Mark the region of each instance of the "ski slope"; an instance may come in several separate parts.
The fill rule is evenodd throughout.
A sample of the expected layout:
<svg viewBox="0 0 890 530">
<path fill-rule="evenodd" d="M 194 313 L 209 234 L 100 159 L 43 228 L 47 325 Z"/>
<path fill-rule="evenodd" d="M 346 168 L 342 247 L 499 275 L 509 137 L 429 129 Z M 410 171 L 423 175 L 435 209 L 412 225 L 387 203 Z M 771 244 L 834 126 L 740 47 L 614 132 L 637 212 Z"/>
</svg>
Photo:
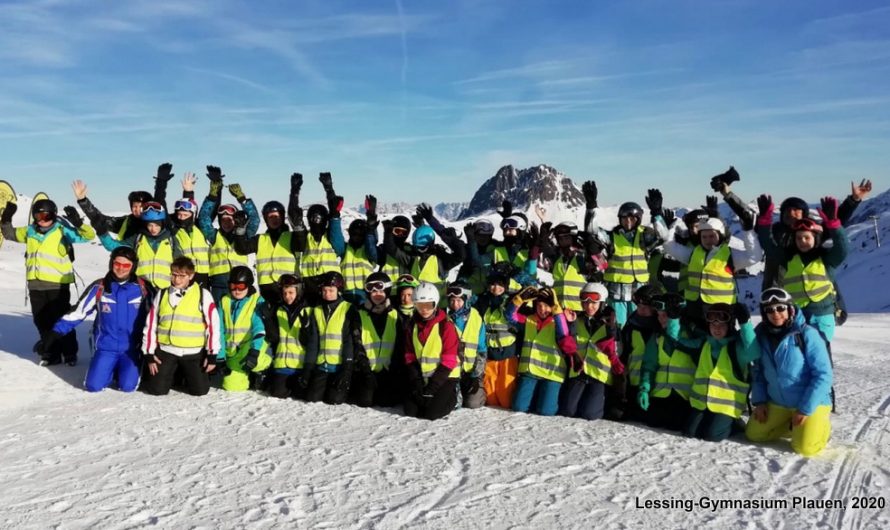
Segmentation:
<svg viewBox="0 0 890 530">
<path fill-rule="evenodd" d="M 4 491 L 0 520 L 2 528 L 304 528 L 555 528 L 623 527 L 866 528 L 890 528 L 890 509 L 852 509 L 853 497 L 890 495 L 890 314 L 853 314 L 833 343 L 839 414 L 833 415 L 833 438 L 824 454 L 809 460 L 791 453 L 788 444 L 753 445 L 740 438 L 717 444 L 692 440 L 639 425 L 539 417 L 494 409 L 458 410 L 444 420 L 432 423 L 401 416 L 399 410 L 368 410 L 277 400 L 254 393 L 229 394 L 217 389 L 201 399 L 175 393 L 163 398 L 108 390 L 94 395 L 80 390 L 89 356 L 86 324 L 80 328 L 81 364 L 40 368 L 30 350 L 37 338 L 24 297 L 23 246 L 7 242 L 0 251 L 0 491 Z M 686 511 L 681 502 L 698 502 L 704 497 L 712 500 L 841 499 L 848 508 L 715 509 L 699 504 Z M 103 273 L 109 259 L 100 245 L 78 245 L 76 267 L 87 283 Z M 670 508 L 641 508 L 654 501 L 669 501 Z"/>
</svg>

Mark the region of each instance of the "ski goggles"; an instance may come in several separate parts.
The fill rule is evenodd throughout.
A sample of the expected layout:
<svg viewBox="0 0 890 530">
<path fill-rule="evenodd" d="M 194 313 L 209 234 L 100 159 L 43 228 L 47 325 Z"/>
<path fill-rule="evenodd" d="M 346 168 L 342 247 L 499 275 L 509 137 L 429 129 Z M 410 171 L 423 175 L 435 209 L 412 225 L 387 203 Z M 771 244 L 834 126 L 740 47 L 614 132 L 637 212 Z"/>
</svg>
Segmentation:
<svg viewBox="0 0 890 530">
<path fill-rule="evenodd" d="M 383 281 L 372 281 L 364 283 L 364 290 L 369 293 L 378 291 L 382 292 L 391 287 L 392 287 L 392 283 Z"/>
<path fill-rule="evenodd" d="M 155 201 L 143 203 L 143 212 L 155 212 L 164 213 L 165 211 L 163 205 Z"/>
<path fill-rule="evenodd" d="M 705 320 L 709 323 L 730 323 L 732 316 L 728 313 L 724 311 L 708 311 L 705 316 Z"/>
<path fill-rule="evenodd" d="M 133 263 L 127 260 L 119 261 L 116 260 L 112 262 L 113 268 L 117 269 L 128 270 L 133 267 Z"/>
<path fill-rule="evenodd" d="M 500 224 L 502 229 L 519 229 L 520 223 L 518 219 L 512 218 L 504 218 Z"/>
<path fill-rule="evenodd" d="M 469 298 L 472 294 L 472 290 L 462 287 L 456 286 L 448 287 L 446 292 L 448 297 L 464 297 Z"/>
<path fill-rule="evenodd" d="M 240 291 L 247 290 L 249 286 L 246 282 L 229 282 L 229 289 L 232 291 Z"/>
<path fill-rule="evenodd" d="M 235 206 L 230 204 L 226 204 L 219 207 L 217 211 L 217 214 L 219 217 L 228 216 L 234 217 L 238 210 Z"/>
<path fill-rule="evenodd" d="M 51 221 L 55 219 L 55 214 L 48 212 L 35 212 L 33 216 L 35 221 Z"/>
<path fill-rule="evenodd" d="M 409 232 L 409 229 L 402 227 L 393 227 L 391 233 L 392 231 L 393 236 L 398 237 L 407 237 Z"/>
<path fill-rule="evenodd" d="M 777 312 L 780 313 L 784 313 L 788 311 L 789 306 L 785 304 L 777 304 L 771 305 L 763 308 L 764 313 L 768 314 L 772 314 Z"/>
<path fill-rule="evenodd" d="M 775 303 L 786 304 L 790 303 L 790 295 L 782 289 L 776 288 L 770 288 L 762 292 L 760 304 L 763 305 L 769 305 Z"/>
<path fill-rule="evenodd" d="M 594 292 L 590 293 L 581 293 L 581 303 L 590 302 L 601 302 L 602 298 L 599 293 Z"/>
<path fill-rule="evenodd" d="M 176 200 L 174 210 L 178 212 L 179 211 L 185 211 L 191 213 L 195 213 L 197 208 L 195 203 L 189 200 Z"/>
<path fill-rule="evenodd" d="M 667 310 L 667 305 L 668 305 L 666 301 L 662 299 L 650 299 L 648 304 L 641 301 L 637 302 L 647 305 L 650 305 L 658 311 L 662 311 L 662 312 Z"/>
</svg>

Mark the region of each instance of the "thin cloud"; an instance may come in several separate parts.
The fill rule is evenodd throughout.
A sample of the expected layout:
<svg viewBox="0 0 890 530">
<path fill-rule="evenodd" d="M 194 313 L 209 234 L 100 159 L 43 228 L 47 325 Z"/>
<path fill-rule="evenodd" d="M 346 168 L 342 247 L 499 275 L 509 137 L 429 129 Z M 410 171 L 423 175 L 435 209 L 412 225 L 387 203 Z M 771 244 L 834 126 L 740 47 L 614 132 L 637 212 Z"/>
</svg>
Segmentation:
<svg viewBox="0 0 890 530">
<path fill-rule="evenodd" d="M 494 70 L 466 79 L 455 81 L 451 84 L 459 85 L 513 78 L 538 77 L 566 70 L 575 67 L 580 61 L 572 60 L 568 61 L 564 60 L 549 60 L 516 67 Z"/>
<path fill-rule="evenodd" d="M 266 93 L 273 93 L 274 91 L 268 87 L 245 78 L 223 72 L 215 71 L 206 69 L 191 67 L 185 67 L 185 70 L 201 74 L 209 75 L 251 88 Z"/>
</svg>

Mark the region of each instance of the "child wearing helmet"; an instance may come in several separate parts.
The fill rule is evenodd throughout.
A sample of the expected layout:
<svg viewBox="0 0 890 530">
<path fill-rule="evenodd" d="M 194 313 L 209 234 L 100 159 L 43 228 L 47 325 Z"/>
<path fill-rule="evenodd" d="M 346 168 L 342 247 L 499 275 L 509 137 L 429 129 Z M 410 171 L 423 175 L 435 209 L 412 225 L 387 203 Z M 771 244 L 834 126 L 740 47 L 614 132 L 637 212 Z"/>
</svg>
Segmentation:
<svg viewBox="0 0 890 530">
<path fill-rule="evenodd" d="M 459 279 L 447 286 L 447 310 L 448 316 L 457 329 L 460 343 L 459 348 L 459 355 L 461 363 L 460 396 L 460 402 L 463 407 L 471 409 L 482 407 L 486 402 L 486 395 L 482 385 L 487 357 L 487 347 L 486 332 L 482 317 L 472 304 L 476 301 L 468 282 Z"/>
<path fill-rule="evenodd" d="M 490 270 L 487 279 L 487 290 L 478 297 L 474 307 L 482 317 L 485 330 L 486 350 L 487 349 L 483 385 L 487 406 L 495 406 L 507 409 L 512 406 L 518 372 L 518 347 L 521 343 L 521 327 L 510 324 L 506 316 L 508 300 L 507 291 L 511 278 L 496 266 Z"/>
<path fill-rule="evenodd" d="M 254 287 L 254 275 L 248 267 L 240 265 L 231 269 L 228 280 L 228 294 L 224 295 L 219 306 L 222 327 L 221 332 L 225 338 L 225 365 L 223 369 L 222 389 L 229 391 L 242 391 L 260 387 L 258 383 L 262 375 L 270 366 L 272 359 L 268 352 L 263 314 L 265 310 L 265 302 Z"/>
<path fill-rule="evenodd" d="M 603 418 L 605 409 L 605 394 L 606 386 L 611 386 L 614 381 L 613 376 L 621 376 L 624 372 L 624 366 L 618 357 L 616 349 L 616 340 L 617 330 L 603 314 L 608 294 L 607 288 L 601 283 L 587 283 L 580 293 L 582 311 L 578 313 L 567 313 L 570 329 L 578 346 L 578 352 L 573 356 L 568 378 L 561 389 L 559 414 L 568 417 L 577 417 L 589 420 L 597 420 Z"/>
<path fill-rule="evenodd" d="M 341 272 L 340 258 L 344 257 L 346 246 L 343 235 L 340 212 L 343 206 L 343 197 L 336 195 L 333 186 L 331 174 L 323 171 L 318 178 L 326 193 L 326 205 L 314 204 L 308 208 L 306 218 L 308 229 L 303 246 L 297 248 L 301 253 L 299 264 L 299 272 L 305 283 L 310 304 L 317 303 L 318 288 L 323 275 L 330 272 Z M 368 232 L 366 231 L 353 239 L 357 249 L 362 249 Z M 353 257 L 359 260 L 366 261 L 367 250 L 361 250 L 360 254 Z M 350 274 L 350 279 L 358 281 L 358 285 L 352 284 L 351 289 L 360 289 L 360 280 Z M 371 269 L 367 268 L 362 270 L 368 273 Z M 346 290 L 345 282 L 342 291 Z"/>
<path fill-rule="evenodd" d="M 434 420 L 447 416 L 455 407 L 457 403 L 458 382 L 461 374 L 461 366 L 458 354 L 459 346 L 459 336 L 456 327 L 449 319 L 445 311 L 439 308 L 440 297 L 438 287 L 432 283 L 421 280 L 414 294 L 415 312 L 405 339 L 405 359 L 408 396 L 405 402 L 405 412 L 408 416 Z"/>
<path fill-rule="evenodd" d="M 25 244 L 26 279 L 33 320 L 41 339 L 47 339 L 50 335 L 54 325 L 70 308 L 70 287 L 74 280 L 74 272 L 70 250 L 71 244 L 87 242 L 96 236 L 93 228 L 85 224 L 77 211 L 71 206 L 65 208 L 66 217 L 59 217 L 56 204 L 48 199 L 33 202 L 28 227 L 13 227 L 12 218 L 17 210 L 16 202 L 8 202 L 0 219 L 0 228 L 4 239 Z M 73 330 L 53 342 L 52 349 L 41 354 L 41 366 L 64 362 L 73 367 L 77 360 L 78 347 L 76 335 Z"/>
<path fill-rule="evenodd" d="M 518 367 L 519 379 L 513 402 L 513 411 L 527 412 L 531 409 L 533 401 L 536 405 L 535 413 L 550 417 L 558 412 L 560 388 L 565 379 L 566 373 L 577 353 L 577 346 L 569 330 L 565 315 L 553 290 L 546 287 L 539 290 L 532 287 L 526 287 L 514 296 L 513 302 L 508 308 L 506 317 L 512 325 L 524 328 L 523 346 Z M 527 316 L 518 310 L 527 303 L 533 303 L 534 313 Z"/>
<path fill-rule="evenodd" d="M 319 341 L 318 355 L 307 391 L 307 401 L 313 402 L 322 401 L 329 404 L 342 404 L 347 398 L 352 377 L 356 335 L 360 333 L 360 327 L 356 327 L 357 317 L 354 307 L 343 299 L 344 280 L 342 274 L 336 270 L 323 273 L 317 279 L 319 305 L 314 307 L 313 313 L 318 331 Z"/>
<path fill-rule="evenodd" d="M 341 259 L 340 267 L 346 282 L 344 298 L 358 307 L 367 300 L 367 292 L 365 288 L 365 282 L 368 276 L 374 272 L 378 261 L 377 250 L 377 230 L 376 197 L 367 194 L 365 201 L 367 219 L 356 218 L 350 223 L 347 230 L 348 238 L 345 243 L 344 252 L 339 255 Z"/>
<path fill-rule="evenodd" d="M 351 401 L 359 406 L 368 407 L 373 405 L 390 407 L 399 404 L 404 398 L 403 386 L 404 376 L 404 333 L 399 321 L 399 313 L 390 300 L 393 283 L 384 272 L 376 272 L 369 275 L 364 282 L 365 300 L 358 308 L 359 339 L 355 345 L 355 369 L 352 382 Z"/>
<path fill-rule="evenodd" d="M 754 411 L 746 427 L 746 436 L 753 442 L 764 442 L 790 437 L 792 451 L 807 457 L 816 455 L 825 447 L 830 436 L 831 390 L 833 374 L 826 344 L 816 329 L 806 323 L 803 313 L 795 304 L 791 294 L 780 288 L 770 288 L 761 293 L 760 308 L 763 319 L 755 330 L 757 343 L 761 351 L 760 359 L 754 364 L 751 400 Z"/>
<path fill-rule="evenodd" d="M 266 339 L 274 353 L 270 378 L 270 394 L 274 397 L 283 399 L 289 397 L 305 399 L 310 379 L 316 365 L 319 346 L 319 336 L 313 308 L 307 305 L 303 293 L 304 286 L 297 276 L 290 274 L 284 274 L 279 278 L 280 300 L 266 315 Z"/>
</svg>

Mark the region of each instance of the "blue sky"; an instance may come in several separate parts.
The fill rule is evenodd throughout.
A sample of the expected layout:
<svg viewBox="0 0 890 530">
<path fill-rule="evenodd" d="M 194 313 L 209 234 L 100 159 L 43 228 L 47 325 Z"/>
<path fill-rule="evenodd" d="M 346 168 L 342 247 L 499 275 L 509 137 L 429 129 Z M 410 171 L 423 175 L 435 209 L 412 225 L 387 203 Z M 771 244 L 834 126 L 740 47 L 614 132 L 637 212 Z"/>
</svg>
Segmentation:
<svg viewBox="0 0 890 530">
<path fill-rule="evenodd" d="M 353 205 L 367 192 L 385 201 L 464 201 L 502 165 L 551 165 L 579 182 L 597 179 L 603 205 L 641 199 L 646 187 L 660 186 L 670 205 L 694 205 L 708 191 L 707 178 L 734 163 L 743 176 L 737 192 L 749 199 L 766 190 L 779 197 L 797 193 L 812 201 L 822 194 L 846 195 L 851 178 L 871 177 L 884 190 L 890 161 L 890 5 L 867 1 L 613 1 L 541 2 L 502 0 L 359 2 L 245 2 L 221 0 L 99 2 L 86 0 L 2 1 L 0 10 L 0 176 L 27 195 L 43 190 L 70 200 L 70 180 L 84 178 L 96 203 L 110 210 L 125 207 L 123 196 L 131 189 L 147 188 L 158 163 L 171 161 L 178 178 L 187 170 L 200 174 L 199 195 L 206 193 L 205 164 L 217 164 L 259 202 L 284 195 L 291 171 L 309 176 L 304 203 L 322 198 L 317 172 L 331 170 L 337 190 Z"/>
</svg>

